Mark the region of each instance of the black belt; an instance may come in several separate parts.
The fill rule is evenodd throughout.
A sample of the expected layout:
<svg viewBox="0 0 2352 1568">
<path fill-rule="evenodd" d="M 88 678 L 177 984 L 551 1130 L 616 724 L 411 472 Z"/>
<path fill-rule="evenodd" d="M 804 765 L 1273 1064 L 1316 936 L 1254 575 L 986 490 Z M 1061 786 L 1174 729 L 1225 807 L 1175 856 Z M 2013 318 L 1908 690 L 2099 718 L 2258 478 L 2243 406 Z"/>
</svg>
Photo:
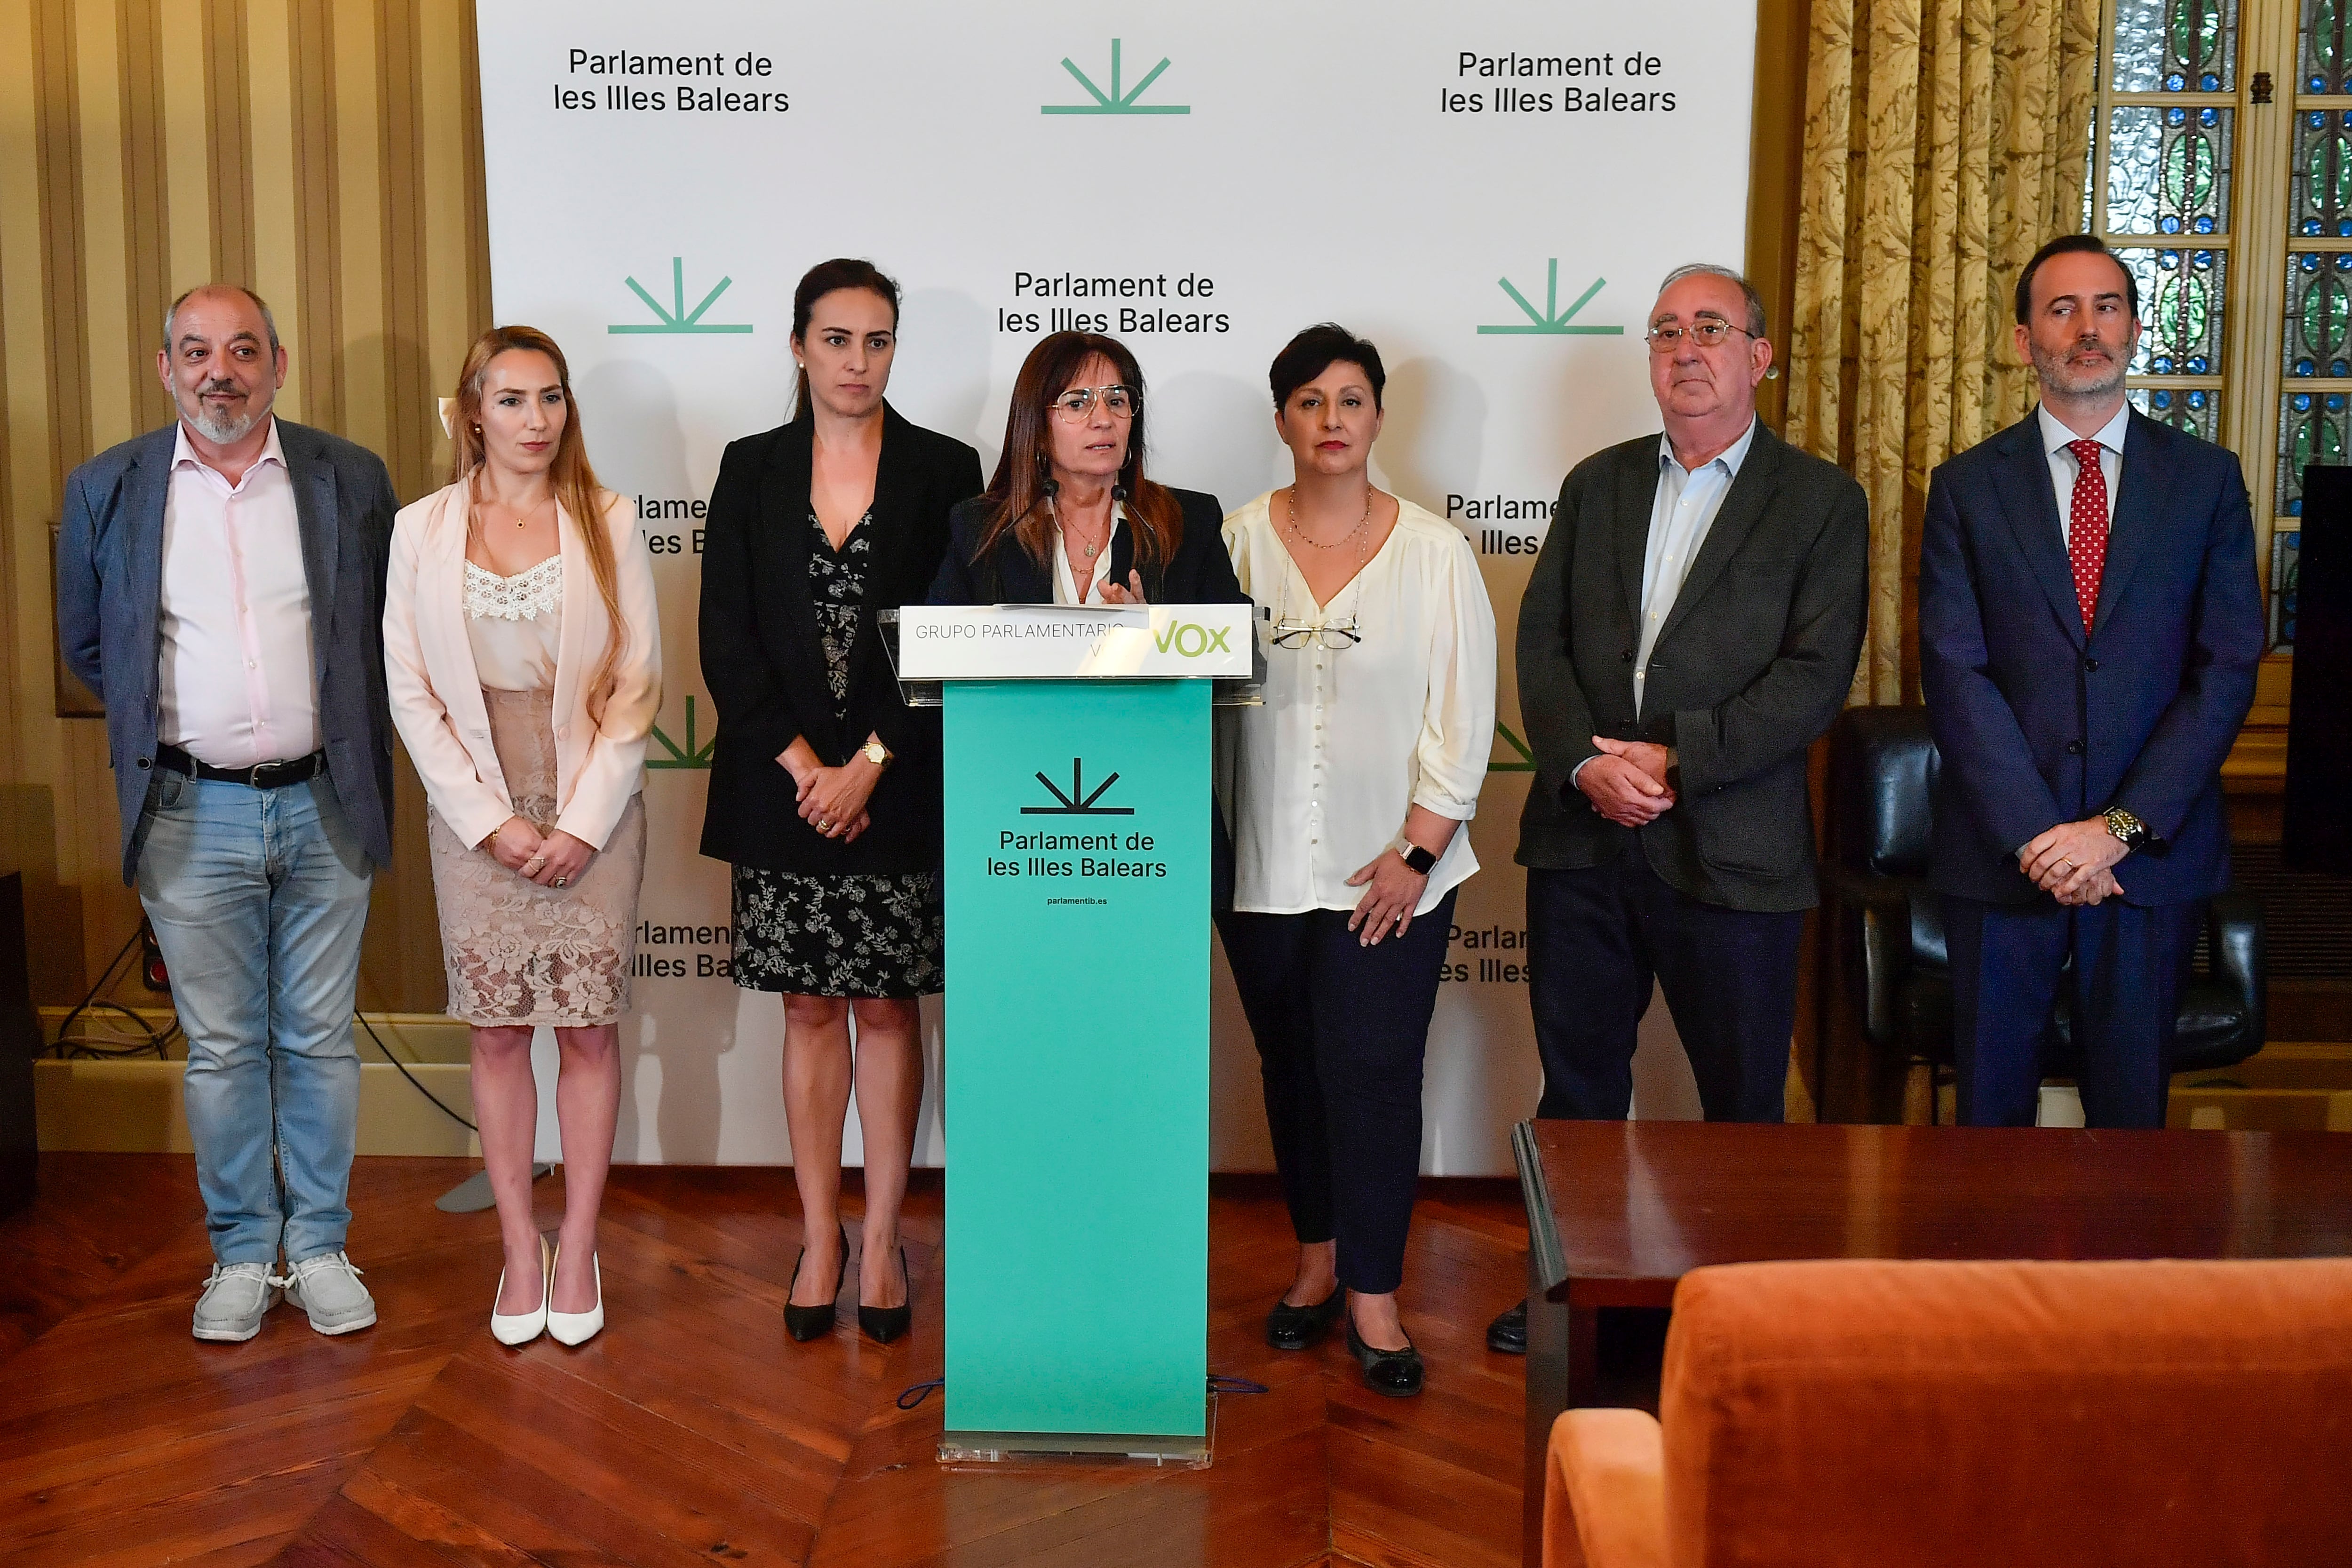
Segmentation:
<svg viewBox="0 0 2352 1568">
<path fill-rule="evenodd" d="M 324 752 L 315 752 L 302 758 L 261 763 L 247 768 L 223 768 L 202 763 L 177 747 L 159 744 L 155 760 L 160 766 L 202 780 L 234 783 L 259 789 L 270 789 L 308 782 L 324 768 Z"/>
</svg>

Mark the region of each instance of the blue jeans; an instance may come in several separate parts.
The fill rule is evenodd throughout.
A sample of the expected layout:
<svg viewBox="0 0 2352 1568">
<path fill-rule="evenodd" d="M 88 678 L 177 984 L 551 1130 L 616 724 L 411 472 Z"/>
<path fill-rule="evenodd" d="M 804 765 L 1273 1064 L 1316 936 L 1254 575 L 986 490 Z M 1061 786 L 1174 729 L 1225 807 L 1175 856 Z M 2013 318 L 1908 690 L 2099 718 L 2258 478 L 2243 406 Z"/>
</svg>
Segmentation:
<svg viewBox="0 0 2352 1568">
<path fill-rule="evenodd" d="M 350 1218 L 347 1184 L 355 1147 L 361 1069 L 351 1030 L 372 869 L 326 776 L 268 791 L 156 769 L 142 816 L 137 889 L 158 941 L 188 1048 L 184 1101 L 214 1251 L 220 1263 L 274 1263 L 281 1247 L 289 1264 L 343 1248 Z"/>
</svg>

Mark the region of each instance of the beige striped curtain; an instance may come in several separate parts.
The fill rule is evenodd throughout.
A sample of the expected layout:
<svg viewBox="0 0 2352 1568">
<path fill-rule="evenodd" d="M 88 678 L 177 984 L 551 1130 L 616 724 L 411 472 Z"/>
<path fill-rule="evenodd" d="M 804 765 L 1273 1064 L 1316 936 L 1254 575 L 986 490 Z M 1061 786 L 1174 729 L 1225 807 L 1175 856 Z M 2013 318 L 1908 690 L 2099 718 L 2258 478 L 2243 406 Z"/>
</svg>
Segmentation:
<svg viewBox="0 0 2352 1568">
<path fill-rule="evenodd" d="M 1916 698 L 1916 584 L 1918 521 L 1929 470 L 2012 422 L 2032 405 L 2032 375 L 2013 353 L 2010 300 L 2020 268 L 2047 237 L 2082 228 L 2097 58 L 2099 0 L 1812 0 L 1799 246 L 1790 338 L 1787 439 L 1849 469 L 1868 491 L 1872 513 L 1870 626 L 1852 700 L 1886 704 Z"/>
</svg>

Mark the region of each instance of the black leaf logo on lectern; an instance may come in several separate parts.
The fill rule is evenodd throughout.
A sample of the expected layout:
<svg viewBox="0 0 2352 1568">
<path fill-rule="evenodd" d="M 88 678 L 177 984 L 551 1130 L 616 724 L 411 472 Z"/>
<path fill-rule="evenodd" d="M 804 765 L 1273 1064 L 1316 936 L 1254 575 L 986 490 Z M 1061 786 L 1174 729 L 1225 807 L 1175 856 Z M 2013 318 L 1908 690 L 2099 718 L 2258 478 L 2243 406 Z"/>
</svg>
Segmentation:
<svg viewBox="0 0 2352 1568">
<path fill-rule="evenodd" d="M 1020 808 L 1022 815 L 1134 815 L 1134 807 L 1103 806 L 1096 804 L 1120 776 L 1114 771 L 1088 794 L 1084 786 L 1082 759 L 1072 758 L 1072 785 L 1066 794 L 1041 771 L 1034 774 L 1057 804 L 1053 805 L 1034 805 Z"/>
</svg>

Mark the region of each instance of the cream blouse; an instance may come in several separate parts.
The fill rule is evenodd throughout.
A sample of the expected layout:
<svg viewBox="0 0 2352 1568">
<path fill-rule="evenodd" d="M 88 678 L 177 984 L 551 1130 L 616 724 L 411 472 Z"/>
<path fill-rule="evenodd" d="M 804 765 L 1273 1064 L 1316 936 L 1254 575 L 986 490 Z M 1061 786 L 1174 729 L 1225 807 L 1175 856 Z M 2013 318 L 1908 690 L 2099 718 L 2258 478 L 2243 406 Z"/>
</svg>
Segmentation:
<svg viewBox="0 0 2352 1568">
<path fill-rule="evenodd" d="M 1232 808 L 1236 852 L 1235 910 L 1291 914 L 1315 909 L 1352 910 L 1363 893 L 1346 880 L 1398 838 L 1412 805 L 1463 823 L 1474 817 L 1494 735 L 1496 677 L 1495 621 L 1475 553 L 1458 529 L 1402 499 L 1399 521 L 1381 548 L 1328 605 L 1318 606 L 1270 515 L 1271 491 L 1226 517 L 1223 532 L 1241 588 L 1274 616 L 1258 629 L 1266 661 L 1262 706 L 1242 709 Z M 1424 913 L 1479 868 L 1466 830 L 1461 830 L 1433 867 L 1416 912 Z M 1362 640 L 1339 652 L 1312 637 L 1291 648 L 1274 645 L 1273 634 L 1284 625 L 1353 626 Z"/>
<path fill-rule="evenodd" d="M 502 576 L 467 559 L 464 564 L 466 627 L 482 688 L 492 690 L 551 692 L 554 689 L 564 583 L 560 552 L 511 577 Z"/>
</svg>

